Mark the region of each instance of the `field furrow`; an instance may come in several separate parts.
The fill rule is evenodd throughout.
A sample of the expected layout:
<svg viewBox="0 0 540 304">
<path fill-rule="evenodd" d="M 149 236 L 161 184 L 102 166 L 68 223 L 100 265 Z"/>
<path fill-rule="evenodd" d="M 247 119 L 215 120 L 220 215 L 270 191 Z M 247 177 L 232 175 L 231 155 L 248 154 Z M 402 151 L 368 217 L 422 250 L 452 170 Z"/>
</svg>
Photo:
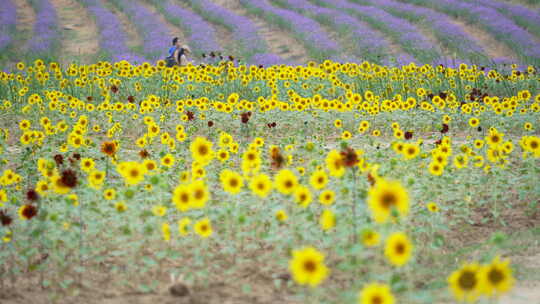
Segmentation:
<svg viewBox="0 0 540 304">
<path fill-rule="evenodd" d="M 16 16 L 17 16 L 16 12 L 17 8 L 15 4 L 14 4 L 12 0 L 6 0 L 0 8 L 0 52 L 10 45 L 13 39 L 13 35 L 15 31 L 17 21 Z M 3 54 L 0 53 L 0 59 Z"/>
<path fill-rule="evenodd" d="M 75 61 L 88 63 L 93 60 L 93 56 L 97 54 L 99 50 L 99 30 L 93 18 L 91 18 L 84 6 L 74 0 L 50 0 L 52 5 L 54 6 L 58 15 L 59 28 L 61 32 L 61 46 L 62 62 L 67 63 Z"/>
<path fill-rule="evenodd" d="M 15 60 L 22 60 L 23 56 L 27 49 L 26 47 L 27 43 L 31 38 L 33 34 L 32 32 L 34 25 L 36 21 L 36 14 L 34 9 L 28 0 L 18 0 L 14 2 L 16 6 L 16 31 L 18 38 L 14 43 L 14 48 L 19 51 L 13 54 Z"/>
</svg>

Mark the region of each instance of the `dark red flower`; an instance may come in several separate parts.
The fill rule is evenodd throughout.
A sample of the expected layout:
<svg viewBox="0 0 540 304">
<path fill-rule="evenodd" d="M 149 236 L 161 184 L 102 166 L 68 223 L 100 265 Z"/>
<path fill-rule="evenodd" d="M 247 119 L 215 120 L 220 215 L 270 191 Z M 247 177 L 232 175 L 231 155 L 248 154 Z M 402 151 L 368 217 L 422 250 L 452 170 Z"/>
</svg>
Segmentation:
<svg viewBox="0 0 540 304">
<path fill-rule="evenodd" d="M 77 186 L 77 177 L 75 171 L 74 171 L 70 169 L 62 171 L 60 182 L 61 180 L 62 184 L 66 186 L 66 187 L 73 188 Z"/>
<path fill-rule="evenodd" d="M 29 201 L 37 201 L 39 199 L 39 195 L 38 194 L 34 189 L 31 189 L 27 191 L 26 196 Z"/>
<path fill-rule="evenodd" d="M 9 216 L 5 210 L 0 210 L 0 222 L 2 225 L 3 226 L 9 226 L 12 222 L 13 220 L 11 216 Z"/>
<path fill-rule="evenodd" d="M 273 169 L 277 170 L 281 168 L 285 162 L 285 158 L 280 152 L 279 148 L 275 148 L 271 150 L 271 165 Z"/>
<path fill-rule="evenodd" d="M 116 93 L 118 92 L 118 87 L 114 85 L 113 84 L 110 88 L 111 92 Z"/>
<path fill-rule="evenodd" d="M 92 101 L 93 99 L 93 97 L 91 96 L 87 96 L 87 101 Z"/>
<path fill-rule="evenodd" d="M 442 127 L 443 128 L 439 131 L 442 133 L 443 133 L 443 134 L 448 132 L 449 130 L 449 126 L 447 124 L 443 124 Z"/>
<path fill-rule="evenodd" d="M 56 154 L 54 157 L 54 159 L 57 165 L 59 166 L 63 164 L 63 156 L 59 154 Z"/>
<path fill-rule="evenodd" d="M 478 132 L 482 132 L 482 128 L 480 125 L 477 129 Z"/>
<path fill-rule="evenodd" d="M 24 218 L 28 220 L 29 220 L 36 216 L 38 212 L 38 208 L 36 206 L 32 205 L 24 205 L 21 213 Z"/>
<path fill-rule="evenodd" d="M 128 95 L 128 102 L 133 103 L 135 102 L 135 97 L 130 95 L 129 97 Z"/>
<path fill-rule="evenodd" d="M 370 185 L 373 186 L 376 182 L 375 178 L 370 174 L 372 173 L 368 173 L 367 175 L 367 179 Z"/>
<path fill-rule="evenodd" d="M 404 137 L 407 141 L 408 140 L 412 139 L 413 135 L 413 132 L 412 131 L 408 131 L 404 133 Z"/>
<path fill-rule="evenodd" d="M 73 156 L 73 158 L 77 159 L 75 160 L 80 160 L 81 159 L 81 155 L 78 153 L 74 153 Z"/>
<path fill-rule="evenodd" d="M 193 112 L 189 111 L 187 111 L 187 114 L 186 112 L 188 119 L 188 121 L 194 120 L 195 116 Z"/>
<path fill-rule="evenodd" d="M 347 167 L 352 167 L 356 165 L 359 161 L 355 150 L 349 147 L 346 147 L 344 151 L 341 152 L 342 160 L 343 165 Z"/>
<path fill-rule="evenodd" d="M 144 159 L 148 157 L 149 157 L 149 152 L 146 150 L 144 149 L 139 152 L 139 156 Z"/>
<path fill-rule="evenodd" d="M 208 127 L 212 127 L 214 124 L 214 122 L 212 121 L 208 121 Z"/>
<path fill-rule="evenodd" d="M 245 113 L 241 113 L 241 122 L 245 124 L 248 123 L 249 120 L 251 116 L 251 112 L 243 112 Z"/>
</svg>

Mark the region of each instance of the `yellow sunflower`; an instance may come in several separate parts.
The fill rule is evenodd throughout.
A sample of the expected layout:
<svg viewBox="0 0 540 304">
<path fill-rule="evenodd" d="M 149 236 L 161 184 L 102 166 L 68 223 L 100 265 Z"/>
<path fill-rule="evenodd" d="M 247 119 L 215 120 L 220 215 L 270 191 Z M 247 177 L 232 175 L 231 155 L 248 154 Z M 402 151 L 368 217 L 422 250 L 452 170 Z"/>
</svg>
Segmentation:
<svg viewBox="0 0 540 304">
<path fill-rule="evenodd" d="M 289 269 L 295 282 L 301 285 L 308 285 L 312 287 L 315 287 L 325 280 L 329 273 L 328 269 L 324 263 L 324 255 L 312 247 L 308 247 L 298 250 L 293 250 L 292 257 L 289 263 Z"/>
<path fill-rule="evenodd" d="M 388 221 L 392 215 L 392 211 L 396 209 L 398 216 L 407 216 L 409 209 L 409 197 L 407 192 L 403 186 L 397 181 L 387 181 L 383 179 L 379 179 L 374 186 L 369 189 L 368 196 L 368 205 L 370 209 L 372 217 L 376 222 L 381 223 Z"/>
<path fill-rule="evenodd" d="M 411 242 L 405 233 L 399 232 L 394 233 L 387 239 L 385 247 L 385 255 L 391 263 L 395 266 L 400 267 L 404 265 L 408 262 L 412 255 L 413 246 Z"/>
</svg>

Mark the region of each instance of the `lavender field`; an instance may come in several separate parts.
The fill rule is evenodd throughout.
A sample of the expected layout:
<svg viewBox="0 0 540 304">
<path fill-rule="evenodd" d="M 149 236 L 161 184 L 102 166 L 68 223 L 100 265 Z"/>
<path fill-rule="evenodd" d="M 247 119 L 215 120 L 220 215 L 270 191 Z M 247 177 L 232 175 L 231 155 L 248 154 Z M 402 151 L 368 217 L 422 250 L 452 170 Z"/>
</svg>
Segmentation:
<svg viewBox="0 0 540 304">
<path fill-rule="evenodd" d="M 540 0 L 0 0 L 0 304 L 304 304 L 464 304 L 540 304 Z M 167 58 L 170 51 L 186 57 Z M 181 43 L 172 48 L 173 36 Z"/>
<path fill-rule="evenodd" d="M 153 0 L 137 1 L 115 0 L 4 0 L 0 9 L 0 55 L 2 69 L 10 68 L 18 61 L 30 58 L 47 58 L 67 64 L 74 62 L 92 62 L 96 60 L 127 61 L 135 63 L 154 62 L 165 57 L 171 36 L 178 36 L 193 49 L 195 62 L 208 62 L 207 54 L 211 52 L 234 57 L 237 62 L 257 65 L 290 64 L 305 64 L 310 61 L 320 62 L 327 59 L 343 62 L 369 62 L 397 66 L 411 63 L 456 66 L 460 63 L 492 66 L 516 63 L 521 66 L 540 65 L 540 7 L 532 3 L 507 2 L 500 0 L 298 0 L 173 0 L 161 1 Z M 60 14 L 76 15 L 77 25 L 69 24 Z M 97 25 L 97 29 L 86 35 L 81 35 L 90 21 Z M 99 43 L 99 49 L 84 52 L 90 43 Z M 70 11 L 61 9 L 70 5 Z"/>
</svg>

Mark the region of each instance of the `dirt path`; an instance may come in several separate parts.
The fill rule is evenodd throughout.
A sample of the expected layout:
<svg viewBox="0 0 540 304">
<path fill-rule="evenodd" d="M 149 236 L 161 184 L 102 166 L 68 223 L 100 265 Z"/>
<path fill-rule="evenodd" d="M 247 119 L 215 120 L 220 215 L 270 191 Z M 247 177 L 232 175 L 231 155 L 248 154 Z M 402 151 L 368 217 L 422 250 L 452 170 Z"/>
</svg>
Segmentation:
<svg viewBox="0 0 540 304">
<path fill-rule="evenodd" d="M 99 31 L 94 19 L 90 17 L 87 11 L 81 4 L 74 0 L 51 0 L 51 4 L 55 7 L 58 17 L 59 25 L 62 35 L 62 51 L 64 60 L 71 62 L 74 58 L 87 62 L 99 51 Z"/>
<path fill-rule="evenodd" d="M 517 281 L 515 286 L 511 292 L 500 299 L 499 303 L 510 304 L 527 304 L 540 303 L 540 253 L 536 253 L 535 255 L 523 257 L 513 258 L 511 259 L 515 262 L 525 266 L 528 273 L 530 273 L 532 277 L 526 278 L 522 281 Z"/>
<path fill-rule="evenodd" d="M 105 7 L 117 16 L 122 24 L 122 30 L 126 33 L 128 38 L 126 44 L 131 50 L 135 50 L 143 45 L 142 39 L 137 32 L 135 27 L 133 23 L 129 20 L 128 16 L 119 10 L 112 4 L 107 1 L 109 0 L 101 0 Z"/>
<path fill-rule="evenodd" d="M 36 14 L 34 10 L 28 1 L 29 0 L 19 0 L 13 1 L 16 6 L 16 12 L 17 16 L 16 29 L 19 35 L 20 39 L 14 42 L 14 47 L 16 50 L 20 50 L 19 54 L 23 55 L 25 52 L 25 47 L 26 43 L 32 36 L 33 27 L 36 19 Z M 22 56 L 20 59 L 18 60 L 23 60 Z"/>
<path fill-rule="evenodd" d="M 454 18 L 451 18 L 451 22 L 461 27 L 463 31 L 470 35 L 485 51 L 487 55 L 491 58 L 499 58 L 504 57 L 516 62 L 518 61 L 516 53 L 503 43 L 497 40 L 490 34 L 476 25 L 468 23 L 462 20 Z"/>
<path fill-rule="evenodd" d="M 238 0 L 213 0 L 213 2 L 228 9 L 236 14 L 245 16 L 251 19 L 257 27 L 257 31 L 263 40 L 264 39 L 268 46 L 270 52 L 278 55 L 284 59 L 295 61 L 300 63 L 309 61 L 309 57 L 307 52 L 300 42 L 293 37 L 287 32 L 280 29 L 276 26 L 269 24 L 260 18 L 249 14 L 246 9 L 242 6 Z"/>
</svg>

